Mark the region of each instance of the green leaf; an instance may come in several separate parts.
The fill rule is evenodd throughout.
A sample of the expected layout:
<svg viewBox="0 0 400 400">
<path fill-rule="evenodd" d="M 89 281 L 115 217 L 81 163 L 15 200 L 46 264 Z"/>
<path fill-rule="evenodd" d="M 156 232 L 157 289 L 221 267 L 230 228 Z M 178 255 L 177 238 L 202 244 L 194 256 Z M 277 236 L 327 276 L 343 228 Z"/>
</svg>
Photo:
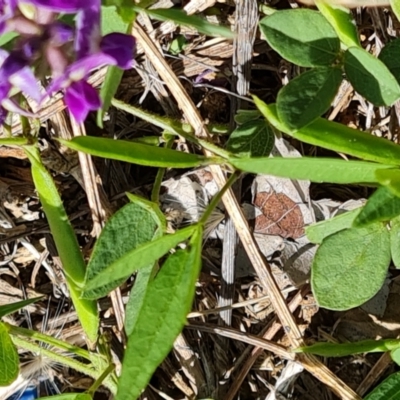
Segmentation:
<svg viewBox="0 0 400 400">
<path fill-rule="evenodd" d="M 354 220 L 360 212 L 361 208 L 355 209 L 336 216 L 330 219 L 316 223 L 305 228 L 306 235 L 310 242 L 317 244 L 322 243 L 325 238 L 335 233 L 348 228 L 351 228 Z"/>
<path fill-rule="evenodd" d="M 257 157 L 268 156 L 272 150 L 274 145 L 275 136 L 270 124 L 264 120 L 251 120 L 236 128 L 231 134 L 227 143 L 227 150 L 235 154 L 251 157 Z"/>
<path fill-rule="evenodd" d="M 102 0 L 102 5 L 108 7 L 116 7 L 117 11 L 121 18 L 125 23 L 131 23 L 135 19 L 136 13 L 132 4 L 132 0 Z"/>
<path fill-rule="evenodd" d="M 171 54 L 176 55 L 177 55 L 183 52 L 184 49 L 187 45 L 187 40 L 184 35 L 179 35 L 174 39 L 173 39 L 170 45 L 168 50 Z"/>
<path fill-rule="evenodd" d="M 358 36 L 357 27 L 352 15 L 351 11 L 347 8 L 334 4 L 335 3 L 329 4 L 328 2 L 321 0 L 316 0 L 315 3 L 319 10 L 332 26 L 337 34 L 341 42 L 346 48 L 355 46 L 361 47 L 361 45 Z"/>
<path fill-rule="evenodd" d="M 157 276 L 149 285 L 142 307 L 132 332 L 128 339 L 128 343 L 124 358 L 116 400 L 130 400 L 138 397 L 149 381 L 157 367 L 168 354 L 171 349 L 176 338 L 184 326 L 187 313 L 190 311 L 195 291 L 195 283 L 200 272 L 202 239 L 202 228 L 198 225 L 189 245 L 185 250 L 178 250 L 167 259 Z"/>
<path fill-rule="evenodd" d="M 386 379 L 377 387 L 369 394 L 363 400 L 397 400 L 400 396 L 400 372 L 391 375 Z"/>
<path fill-rule="evenodd" d="M 191 154 L 165 148 L 157 147 L 129 141 L 86 136 L 81 136 L 68 141 L 61 139 L 57 139 L 64 145 L 72 149 L 96 156 L 148 166 L 159 167 L 188 168 L 208 164 L 216 160 L 212 158 L 207 158 L 199 155 Z"/>
<path fill-rule="evenodd" d="M 142 268 L 141 270 L 137 272 L 134 285 L 130 293 L 128 302 L 126 306 L 125 317 L 125 331 L 127 336 L 129 336 L 135 324 L 144 300 L 149 283 L 154 276 L 157 269 L 157 264 L 152 263 L 147 267 Z M 157 222 L 161 229 L 158 229 L 154 236 L 153 240 L 158 238 L 165 234 L 167 229 L 165 216 L 164 215 L 159 208 L 157 204 L 149 201 L 144 201 L 133 194 L 127 193 L 128 198 L 133 202 L 140 201 L 143 207 L 147 207 L 147 208 Z"/>
<path fill-rule="evenodd" d="M 286 10 L 278 11 L 270 16 L 263 18 L 260 22 L 260 28 L 270 46 L 284 58 L 289 61 L 300 66 L 309 67 L 331 65 L 338 56 L 340 49 L 340 41 L 331 25 L 328 22 L 319 12 L 306 9 L 298 9 L 294 10 Z"/>
<path fill-rule="evenodd" d="M 103 124 L 104 113 L 109 109 L 112 100 L 117 91 L 123 76 L 124 71 L 115 66 L 111 66 L 107 68 L 107 72 L 100 91 L 100 96 L 102 103 L 102 107 L 97 113 L 97 125 L 102 128 Z"/>
<path fill-rule="evenodd" d="M 388 231 L 383 223 L 375 223 L 363 228 L 352 228 L 341 231 L 326 238 L 318 249 L 313 260 L 311 281 L 313 293 L 318 304 L 322 307 L 333 310 L 346 310 L 363 304 L 377 293 L 385 280 L 390 262 L 390 240 Z"/>
<path fill-rule="evenodd" d="M 41 299 L 43 298 L 41 297 L 35 297 L 37 298 L 28 299 L 21 301 L 16 302 L 9 304 L 7 304 L 0 306 L 0 318 L 1 318 L 9 314 L 11 314 L 31 304 L 36 302 Z"/>
<path fill-rule="evenodd" d="M 0 35 L 0 47 L 4 48 L 5 45 L 15 38 L 19 36 L 19 34 L 15 32 L 7 32 Z"/>
<path fill-rule="evenodd" d="M 361 227 L 379 221 L 388 221 L 396 216 L 400 214 L 400 198 L 394 195 L 390 190 L 385 187 L 379 187 L 370 197 L 365 205 L 354 221 L 353 226 L 356 227 Z"/>
<path fill-rule="evenodd" d="M 368 133 L 353 129 L 341 124 L 320 118 L 303 128 L 295 132 L 291 131 L 281 121 L 278 116 L 275 104 L 268 105 L 255 96 L 253 98 L 257 107 L 268 121 L 278 130 L 291 136 L 296 139 L 306 143 L 339 152 L 347 154 L 363 159 L 391 165 L 400 165 L 400 146 L 388 140 L 374 136 Z"/>
<path fill-rule="evenodd" d="M 340 69 L 335 67 L 320 67 L 308 71 L 298 76 L 290 82 L 279 91 L 277 99 L 277 111 L 280 119 L 290 130 L 297 130 L 312 122 L 328 110 L 336 94 L 342 79 L 342 74 Z"/>
<path fill-rule="evenodd" d="M 400 38 L 396 38 L 385 45 L 379 55 L 379 59 L 383 62 L 398 82 L 400 82 L 400 63 L 398 59 L 398 55 L 400 52 Z"/>
<path fill-rule="evenodd" d="M 381 185 L 385 186 L 394 194 L 399 197 L 400 197 L 400 169 L 397 169 L 391 168 L 384 172 L 382 171 L 377 171 L 376 176 L 378 181 Z"/>
<path fill-rule="evenodd" d="M 150 268 L 146 267 L 138 271 L 135 281 L 134 286 L 129 296 L 128 302 L 126 306 L 125 315 L 125 323 L 124 323 L 126 335 L 130 336 L 136 323 L 140 313 L 140 309 L 142 308 L 149 285 L 151 281 L 154 277 L 154 268 L 152 264 Z"/>
<path fill-rule="evenodd" d="M 257 110 L 253 110 L 239 109 L 234 117 L 235 122 L 240 125 L 250 121 L 254 121 L 255 120 L 260 119 L 261 115 L 259 111 Z"/>
<path fill-rule="evenodd" d="M 125 33 L 127 32 L 128 24 L 122 18 L 118 12 L 116 6 L 101 6 L 101 25 L 102 37 L 110 33 L 116 32 Z"/>
<path fill-rule="evenodd" d="M 5 138 L 0 138 L 0 146 L 22 146 L 28 144 L 28 139 L 24 137 L 7 137 Z"/>
<path fill-rule="evenodd" d="M 390 167 L 379 164 L 361 161 L 346 161 L 338 159 L 328 158 L 294 157 L 283 158 L 278 157 L 274 158 L 232 158 L 228 161 L 236 168 L 250 173 L 272 175 L 291 179 L 308 180 L 315 182 L 348 183 L 371 183 L 378 182 L 375 174 L 378 169 Z"/>
<path fill-rule="evenodd" d="M 356 91 L 377 106 L 391 106 L 396 100 L 400 98 L 400 86 L 394 77 L 384 63 L 360 47 L 351 47 L 345 52 L 344 59 L 344 66 L 347 78 L 353 86 Z"/>
<path fill-rule="evenodd" d="M 196 229 L 196 224 L 195 225 L 182 229 L 171 235 L 165 235 L 160 238 L 153 241 L 147 242 L 138 246 L 134 249 L 124 254 L 95 275 L 85 283 L 84 292 L 82 296 L 86 299 L 88 292 L 88 298 L 91 298 L 91 292 L 109 284 L 111 282 L 115 282 L 119 280 L 125 279 L 134 272 L 148 266 L 156 261 L 171 249 L 191 236 Z"/>
<path fill-rule="evenodd" d="M 32 165 L 32 177 L 51 230 L 63 268 L 73 304 L 75 308 L 80 322 L 87 337 L 90 342 L 95 343 L 97 339 L 99 321 L 96 302 L 80 299 L 80 286 L 84 280 L 86 268 L 75 233 L 70 223 L 61 199 L 51 175 L 44 166 L 41 161 L 39 153 L 36 147 L 30 146 L 25 146 L 24 149 Z"/>
<path fill-rule="evenodd" d="M 196 29 L 200 33 L 216 37 L 224 37 L 232 40 L 236 35 L 229 28 L 210 23 L 206 20 L 197 16 L 192 15 L 188 15 L 183 11 L 179 9 L 146 9 L 135 6 L 131 6 L 138 12 L 143 12 L 149 15 L 150 17 L 160 21 L 171 21 L 179 25 L 188 26 Z"/>
<path fill-rule="evenodd" d="M 98 276 L 111 265 L 127 253 L 135 249 L 139 246 L 152 240 L 161 227 L 158 219 L 154 218 L 153 214 L 139 203 L 128 203 L 114 214 L 107 223 L 101 233 L 94 247 L 93 252 L 87 267 L 86 276 L 86 282 L 90 282 L 93 279 Z M 93 290 L 89 290 L 86 285 L 83 296 L 84 298 L 95 299 L 103 297 L 116 287 L 123 283 L 126 277 L 130 275 L 129 271 L 122 277 L 114 278 L 110 276 L 109 280 Z M 135 263 L 130 260 L 131 265 Z"/>
<path fill-rule="evenodd" d="M 397 349 L 392 350 L 390 354 L 393 361 L 398 365 L 400 365 L 400 347 L 395 348 Z"/>
<path fill-rule="evenodd" d="M 398 21 L 400 21 L 400 4 L 399 0 L 390 0 L 390 5 Z"/>
<path fill-rule="evenodd" d="M 355 354 L 390 351 L 400 346 L 400 340 L 396 339 L 386 339 L 382 340 L 365 340 L 357 342 L 347 343 L 317 343 L 313 345 L 299 348 L 294 350 L 297 353 L 306 353 L 318 355 L 324 357 L 342 357 Z"/>
<path fill-rule="evenodd" d="M 395 268 L 400 268 L 400 217 L 396 217 L 391 221 L 390 228 L 390 237 L 391 253 L 393 264 L 397 267 Z"/>
<path fill-rule="evenodd" d="M 165 217 L 163 213 L 160 209 L 159 205 L 140 196 L 135 195 L 127 192 L 126 195 L 130 201 L 130 202 L 135 203 L 139 205 L 143 208 L 147 210 L 154 220 L 157 222 L 158 230 L 162 234 L 166 233 L 167 229 L 167 222 Z"/>
<path fill-rule="evenodd" d="M 19 359 L 17 350 L 11 339 L 6 326 L 2 323 L 0 323 L 0 386 L 7 386 L 11 384 L 18 376 L 19 370 Z"/>
</svg>

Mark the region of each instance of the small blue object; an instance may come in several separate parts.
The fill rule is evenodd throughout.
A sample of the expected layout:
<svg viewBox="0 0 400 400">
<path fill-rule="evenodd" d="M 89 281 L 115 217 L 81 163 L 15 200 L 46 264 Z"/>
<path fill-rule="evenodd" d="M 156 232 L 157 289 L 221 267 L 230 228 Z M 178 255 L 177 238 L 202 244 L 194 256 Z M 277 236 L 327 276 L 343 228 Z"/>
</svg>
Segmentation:
<svg viewBox="0 0 400 400">
<path fill-rule="evenodd" d="M 20 392 L 15 394 L 7 399 L 8 400 L 34 400 L 38 399 L 38 394 L 37 387 L 33 386 L 28 386 L 22 393 Z"/>
</svg>

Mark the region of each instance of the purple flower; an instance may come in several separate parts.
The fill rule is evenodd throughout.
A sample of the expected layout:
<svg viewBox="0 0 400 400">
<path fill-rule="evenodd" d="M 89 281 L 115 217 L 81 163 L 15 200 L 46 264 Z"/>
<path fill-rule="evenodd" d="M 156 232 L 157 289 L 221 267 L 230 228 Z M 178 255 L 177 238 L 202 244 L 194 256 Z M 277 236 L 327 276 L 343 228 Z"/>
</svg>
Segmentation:
<svg viewBox="0 0 400 400">
<path fill-rule="evenodd" d="M 19 114 L 32 117 L 33 114 L 21 108 L 15 101 L 10 98 L 13 88 L 17 89 L 32 97 L 35 101 L 39 102 L 41 97 L 36 78 L 30 68 L 26 59 L 18 52 L 13 52 L 9 54 L 5 51 L 1 51 L 0 56 L 0 123 L 3 123 L 6 117 L 8 111 L 19 113 Z"/>
<path fill-rule="evenodd" d="M 27 116 L 27 112 L 19 108 L 18 104 L 9 99 L 15 89 L 22 91 L 36 100 L 42 101 L 44 97 L 40 96 L 34 75 L 30 67 L 34 65 L 39 79 L 51 73 L 53 80 L 47 88 L 45 97 L 50 96 L 56 91 L 63 90 L 67 107 L 78 122 L 83 122 L 90 111 L 101 108 L 101 101 L 98 93 L 87 81 L 90 73 L 97 68 L 114 65 L 126 70 L 132 66 L 136 40 L 132 36 L 119 33 L 114 33 L 101 37 L 101 0 L 0 0 L 0 34 L 8 30 L 19 33 L 13 52 L 2 57 L 0 52 L 0 122 L 3 121 L 7 110 L 17 111 Z M 74 27 L 65 24 L 58 20 L 58 13 L 76 14 Z"/>
<path fill-rule="evenodd" d="M 47 89 L 47 94 L 50 95 L 57 91 L 65 89 L 65 102 L 68 108 L 78 123 L 84 122 L 89 112 L 101 108 L 101 101 L 97 92 L 87 81 L 90 72 L 95 69 L 108 65 L 116 65 L 123 69 L 127 69 L 131 67 L 132 63 L 134 44 L 134 38 L 128 35 L 114 34 L 110 34 L 105 37 L 105 50 L 85 57 L 68 66 L 63 74 L 54 80 Z M 114 42 L 113 46 L 108 43 Z"/>
</svg>

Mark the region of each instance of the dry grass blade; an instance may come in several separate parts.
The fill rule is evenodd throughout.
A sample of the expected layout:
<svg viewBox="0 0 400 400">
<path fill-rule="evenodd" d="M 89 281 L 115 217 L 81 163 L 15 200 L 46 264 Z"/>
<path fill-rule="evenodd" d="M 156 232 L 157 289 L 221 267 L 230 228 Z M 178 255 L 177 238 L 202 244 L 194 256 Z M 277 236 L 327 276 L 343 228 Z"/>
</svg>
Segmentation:
<svg viewBox="0 0 400 400">
<path fill-rule="evenodd" d="M 200 331 L 217 334 L 228 338 L 237 340 L 256 346 L 260 347 L 282 357 L 286 359 L 295 360 L 295 355 L 282 346 L 269 340 L 264 339 L 251 334 L 245 333 L 232 328 L 224 327 L 220 327 L 216 325 L 208 324 L 202 324 L 192 323 L 187 325 L 187 328 L 192 329 L 196 329 Z"/>
<path fill-rule="evenodd" d="M 293 347 L 299 347 L 304 345 L 300 331 L 271 273 L 270 266 L 265 262 L 251 233 L 244 215 L 233 193 L 230 189 L 223 197 L 224 204 L 235 225 L 236 229 L 261 283 L 271 295 L 271 301 L 278 316 L 288 336 Z M 147 55 L 152 61 L 155 68 L 177 101 L 187 120 L 193 127 L 197 135 L 204 138 L 210 137 L 197 109 L 179 81 L 152 41 L 139 24 L 135 24 L 132 32 L 139 42 Z M 315 356 L 303 355 L 298 358 L 305 368 L 322 382 L 329 386 L 333 392 L 343 399 L 352 400 L 361 399 L 356 393 L 339 379 L 323 364 Z M 225 176 L 220 166 L 212 165 L 210 170 L 218 186 L 222 188 L 226 182 Z"/>
</svg>

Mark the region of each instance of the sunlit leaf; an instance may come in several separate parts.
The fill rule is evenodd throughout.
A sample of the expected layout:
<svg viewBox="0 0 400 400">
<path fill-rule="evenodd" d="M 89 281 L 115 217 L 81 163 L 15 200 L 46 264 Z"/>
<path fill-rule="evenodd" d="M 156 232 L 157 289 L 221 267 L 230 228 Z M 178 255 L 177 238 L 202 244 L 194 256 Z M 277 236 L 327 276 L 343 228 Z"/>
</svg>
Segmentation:
<svg viewBox="0 0 400 400">
<path fill-rule="evenodd" d="M 396 100 L 400 98 L 400 86 L 396 80 L 384 63 L 362 48 L 358 47 L 351 47 L 345 52 L 344 59 L 344 66 L 347 78 L 351 83 L 356 91 L 377 106 L 391 106 Z"/>
<path fill-rule="evenodd" d="M 365 205 L 354 221 L 353 225 L 360 227 L 379 221 L 388 221 L 396 216 L 400 214 L 400 198 L 393 194 L 390 190 L 385 187 L 379 187 L 370 197 Z"/>
<path fill-rule="evenodd" d="M 170 235 L 165 235 L 153 241 L 147 242 L 138 246 L 134 249 L 124 254 L 92 277 L 85 283 L 83 297 L 85 298 L 87 293 L 89 298 L 91 298 L 92 291 L 96 290 L 119 280 L 125 279 L 134 272 L 146 267 L 157 260 L 164 255 L 171 249 L 192 235 L 197 226 L 193 225 L 182 229 Z"/>
<path fill-rule="evenodd" d="M 108 221 L 97 240 L 87 267 L 86 278 L 86 283 L 99 276 L 111 265 L 127 253 L 131 251 L 139 246 L 152 240 L 156 234 L 162 230 L 158 220 L 154 218 L 153 214 L 139 203 L 129 203 L 116 212 Z M 117 287 L 134 271 L 130 268 L 132 272 L 128 272 L 125 276 L 113 279 L 111 275 L 109 280 L 96 288 L 91 290 L 85 287 L 83 297 L 95 299 L 106 296 L 111 290 Z M 131 258 L 130 265 L 135 264 L 134 259 Z"/>
<path fill-rule="evenodd" d="M 59 139 L 62 144 L 72 149 L 96 156 L 148 166 L 157 167 L 162 167 L 185 168 L 198 166 L 211 163 L 213 159 L 194 154 L 186 153 L 166 148 L 152 146 L 135 142 L 128 141 L 86 136 L 80 136 L 68 141 Z"/>
<path fill-rule="evenodd" d="M 392 350 L 390 354 L 393 361 L 398 365 L 400 365 L 400 345 L 398 345 L 396 349 Z"/>
<path fill-rule="evenodd" d="M 195 291 L 195 283 L 200 271 L 202 239 L 202 230 L 199 225 L 188 246 L 185 250 L 179 249 L 168 257 L 157 276 L 149 285 L 135 325 L 128 339 L 128 343 L 124 358 L 116 400 L 132 400 L 138 397 L 149 381 L 157 367 L 169 353 L 177 336 L 181 332 L 186 320 L 186 315 L 190 311 Z"/>
<path fill-rule="evenodd" d="M 307 237 L 309 241 L 316 244 L 320 244 L 327 237 L 335 233 L 348 228 L 352 227 L 353 222 L 359 213 L 362 208 L 357 208 L 357 209 L 346 212 L 327 220 L 321 221 L 315 224 L 306 227 L 305 230 Z"/>
<path fill-rule="evenodd" d="M 376 174 L 377 179 L 380 184 L 386 187 L 394 194 L 399 197 L 400 197 L 400 169 L 397 169 L 391 168 L 386 171 L 377 171 Z"/>
<path fill-rule="evenodd" d="M 340 41 L 333 28 L 323 16 L 317 11 L 306 9 L 296 9 L 294 10 L 284 10 L 276 12 L 260 21 L 260 28 L 270 46 L 276 51 L 285 59 L 293 63 L 304 67 L 323 66 L 332 64 L 338 55 L 340 50 Z"/>
<path fill-rule="evenodd" d="M 19 370 L 19 359 L 16 347 L 13 343 L 6 327 L 3 323 L 0 323 L 0 386 L 7 386 L 11 384 L 18 376 Z"/>
<path fill-rule="evenodd" d="M 84 280 L 86 268 L 75 233 L 69 221 L 61 199 L 51 175 L 44 166 L 41 161 L 39 153 L 36 147 L 30 146 L 26 146 L 24 149 L 32 165 L 32 177 L 51 230 L 63 267 L 72 300 L 78 315 L 79 320 L 88 338 L 92 343 L 96 343 L 99 324 L 97 306 L 96 302 L 81 299 L 80 286 Z"/>
<path fill-rule="evenodd" d="M 361 46 L 359 41 L 357 27 L 354 20 L 352 13 L 349 9 L 339 5 L 333 3 L 329 3 L 324 0 L 315 0 L 315 3 L 319 10 L 324 16 L 332 26 L 336 32 L 342 44 L 346 46 L 346 47 Z"/>
<path fill-rule="evenodd" d="M 313 145 L 354 156 L 363 159 L 391 165 L 400 165 L 400 146 L 389 140 L 375 136 L 365 132 L 350 128 L 345 125 L 319 118 L 315 121 L 299 130 L 293 132 L 281 122 L 278 116 L 275 103 L 268 105 L 254 95 L 253 98 L 257 107 L 268 121 L 278 130 L 291 136 L 300 141 Z"/>
<path fill-rule="evenodd" d="M 228 161 L 238 169 L 248 172 L 260 174 L 272 175 L 291 179 L 308 180 L 315 182 L 348 183 L 370 183 L 377 182 L 376 171 L 382 168 L 390 168 L 388 166 L 362 161 L 346 161 L 338 159 L 326 158 L 297 157 L 283 158 L 277 157 L 275 158 L 232 158 Z"/>
<path fill-rule="evenodd" d="M 390 238 L 391 254 L 393 263 L 399 270 L 400 266 L 400 216 L 399 216 L 391 220 L 390 227 Z"/>
<path fill-rule="evenodd" d="M 384 223 L 375 223 L 363 228 L 353 228 L 340 231 L 326 238 L 319 247 L 313 260 L 311 281 L 313 293 L 318 304 L 322 307 L 333 310 L 345 310 L 359 306 L 374 296 L 380 289 L 386 277 L 391 258 L 389 233 Z"/>
</svg>

